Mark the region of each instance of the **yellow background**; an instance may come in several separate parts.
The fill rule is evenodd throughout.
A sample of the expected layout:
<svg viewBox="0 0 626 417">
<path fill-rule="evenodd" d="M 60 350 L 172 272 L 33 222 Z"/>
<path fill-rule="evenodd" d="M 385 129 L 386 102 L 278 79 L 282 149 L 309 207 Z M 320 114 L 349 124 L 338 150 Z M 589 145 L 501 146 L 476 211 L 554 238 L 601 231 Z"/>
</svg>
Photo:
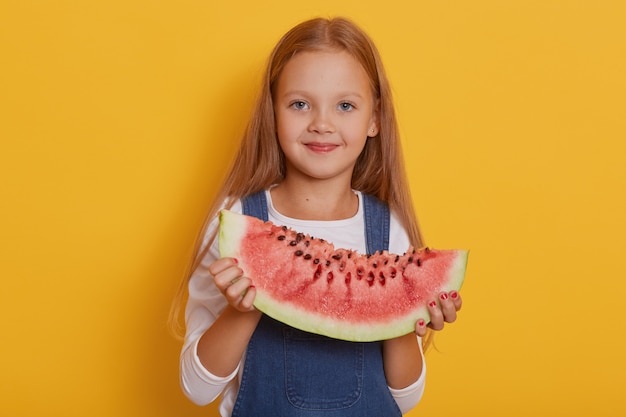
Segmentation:
<svg viewBox="0 0 626 417">
<path fill-rule="evenodd" d="M 298 21 L 318 15 L 347 15 L 362 25 L 379 45 L 394 89 L 418 213 L 429 246 L 470 248 L 471 252 L 461 317 L 437 337 L 439 351 L 429 352 L 427 392 L 412 416 L 527 416 L 626 416 L 623 390 L 626 383 L 624 324 L 626 205 L 626 2 L 619 0 L 330 1 L 155 1 L 1 0 L 0 5 L 0 315 L 2 322 L 0 352 L 0 414 L 8 416 L 215 416 L 215 407 L 198 408 L 185 399 L 178 388 L 178 343 L 165 332 L 166 314 L 194 237 L 242 130 L 265 57 L 279 36 Z"/>
</svg>

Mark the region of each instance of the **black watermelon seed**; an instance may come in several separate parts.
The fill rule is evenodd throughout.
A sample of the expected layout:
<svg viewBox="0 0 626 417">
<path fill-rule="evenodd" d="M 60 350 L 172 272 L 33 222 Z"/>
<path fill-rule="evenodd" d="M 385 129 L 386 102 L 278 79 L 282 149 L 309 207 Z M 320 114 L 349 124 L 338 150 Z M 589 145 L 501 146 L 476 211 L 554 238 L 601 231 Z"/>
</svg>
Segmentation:
<svg viewBox="0 0 626 417">
<path fill-rule="evenodd" d="M 296 257 L 297 256 L 301 256 L 303 255 L 303 251 L 302 250 L 298 250 L 294 253 Z"/>
<path fill-rule="evenodd" d="M 308 260 L 312 258 L 312 255 L 309 254 L 305 254 L 304 257 L 304 259 Z"/>
<path fill-rule="evenodd" d="M 320 277 L 321 276 L 322 268 L 319 264 L 314 274 L 314 279 L 316 279 Z"/>
<path fill-rule="evenodd" d="M 282 241 L 286 239 L 286 236 L 282 235 L 279 235 L 278 238 L 279 241 Z"/>
</svg>

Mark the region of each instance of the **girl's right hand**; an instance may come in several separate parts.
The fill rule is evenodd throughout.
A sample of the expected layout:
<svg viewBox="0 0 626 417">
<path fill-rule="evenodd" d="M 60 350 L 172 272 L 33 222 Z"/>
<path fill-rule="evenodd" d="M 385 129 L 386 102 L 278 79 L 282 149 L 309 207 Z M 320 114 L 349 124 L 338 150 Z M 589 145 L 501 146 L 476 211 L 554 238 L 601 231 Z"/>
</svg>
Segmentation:
<svg viewBox="0 0 626 417">
<path fill-rule="evenodd" d="M 253 303 L 256 293 L 255 289 L 251 282 L 250 278 L 244 277 L 242 269 L 238 266 L 236 258 L 220 258 L 209 266 L 209 271 L 213 276 L 215 284 L 231 306 L 237 310 L 243 312 L 255 311 Z"/>
</svg>

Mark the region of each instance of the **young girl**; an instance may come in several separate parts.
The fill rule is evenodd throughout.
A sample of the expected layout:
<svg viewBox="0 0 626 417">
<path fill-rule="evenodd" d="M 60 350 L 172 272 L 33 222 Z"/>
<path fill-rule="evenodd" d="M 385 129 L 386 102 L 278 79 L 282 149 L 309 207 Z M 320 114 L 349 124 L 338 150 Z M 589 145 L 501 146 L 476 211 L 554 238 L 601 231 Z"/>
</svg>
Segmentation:
<svg viewBox="0 0 626 417">
<path fill-rule="evenodd" d="M 421 338 L 455 320 L 462 301 L 458 292 L 443 293 L 429 303 L 431 324 L 418 320 L 414 334 L 374 343 L 345 342 L 303 332 L 268 318 L 253 307 L 255 285 L 238 266 L 236 259 L 219 257 L 215 236 L 217 227 L 215 214 L 222 207 L 271 221 L 366 254 L 368 248 L 403 253 L 411 243 L 418 247 L 423 244 L 415 217 L 404 170 L 390 88 L 378 52 L 368 36 L 347 19 L 313 19 L 299 24 L 282 37 L 270 56 L 258 101 L 234 162 L 210 212 L 197 245 L 197 254 L 187 283 L 186 332 L 181 357 L 181 384 L 186 395 L 200 406 L 212 402 L 221 394 L 221 416 L 399 416 L 418 404 L 424 390 L 425 370 Z M 382 232 L 375 232 L 364 214 L 376 225 L 387 225 Z"/>
</svg>

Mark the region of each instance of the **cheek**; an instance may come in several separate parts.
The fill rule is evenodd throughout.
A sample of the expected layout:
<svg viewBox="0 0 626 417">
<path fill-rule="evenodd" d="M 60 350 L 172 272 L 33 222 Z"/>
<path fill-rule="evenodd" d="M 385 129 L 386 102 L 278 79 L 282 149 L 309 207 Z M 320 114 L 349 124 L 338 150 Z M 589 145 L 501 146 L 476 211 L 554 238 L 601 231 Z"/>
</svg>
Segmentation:
<svg viewBox="0 0 626 417">
<path fill-rule="evenodd" d="M 276 117 L 276 130 L 278 137 L 280 141 L 286 140 L 286 141 L 295 139 L 301 131 L 302 127 L 298 122 L 292 118 L 281 116 L 280 115 Z"/>
<path fill-rule="evenodd" d="M 288 127 L 283 123 L 278 123 L 277 121 L 276 127 L 276 131 L 279 142 L 282 144 L 290 135 Z"/>
<path fill-rule="evenodd" d="M 277 114 L 275 117 L 275 128 L 277 135 L 279 139 L 284 136 L 285 132 L 285 122 L 283 118 L 279 115 Z"/>
</svg>

